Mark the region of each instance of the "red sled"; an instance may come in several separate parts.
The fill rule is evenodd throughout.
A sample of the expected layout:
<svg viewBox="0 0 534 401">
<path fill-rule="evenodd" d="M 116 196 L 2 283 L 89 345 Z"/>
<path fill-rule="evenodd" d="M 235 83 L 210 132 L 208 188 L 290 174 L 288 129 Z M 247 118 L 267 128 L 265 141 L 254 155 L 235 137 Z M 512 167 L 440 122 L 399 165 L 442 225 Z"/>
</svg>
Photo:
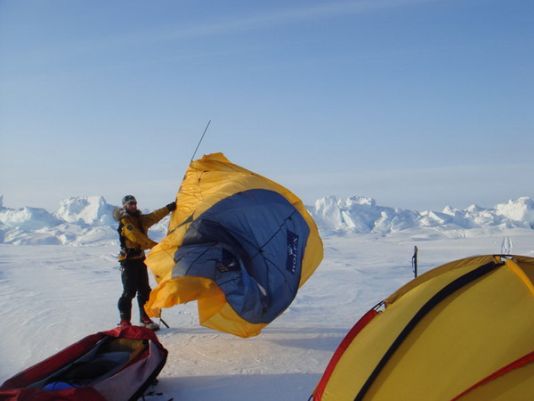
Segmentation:
<svg viewBox="0 0 534 401">
<path fill-rule="evenodd" d="M 153 383 L 166 362 L 168 352 L 159 341 L 153 331 L 142 327 L 130 326 L 90 335 L 43 361 L 19 373 L 6 381 L 0 388 L 0 401 L 133 401 L 141 397 L 149 385 Z"/>
</svg>

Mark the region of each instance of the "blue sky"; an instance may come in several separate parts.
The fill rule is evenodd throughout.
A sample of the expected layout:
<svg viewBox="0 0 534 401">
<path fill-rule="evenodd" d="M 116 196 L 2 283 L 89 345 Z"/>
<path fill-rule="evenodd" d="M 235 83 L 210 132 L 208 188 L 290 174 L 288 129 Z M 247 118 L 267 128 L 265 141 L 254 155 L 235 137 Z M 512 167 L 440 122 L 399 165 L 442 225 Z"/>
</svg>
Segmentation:
<svg viewBox="0 0 534 401">
<path fill-rule="evenodd" d="M 198 154 L 222 151 L 234 162 L 283 183 L 309 203 L 326 194 L 373 196 L 382 205 L 421 209 L 439 209 L 448 204 L 461 208 L 475 202 L 487 207 L 518 196 L 534 196 L 532 181 L 534 170 L 534 5 L 531 1 L 453 0 L 271 1 L 31 1 L 0 0 L 0 193 L 8 207 L 39 206 L 54 210 L 66 196 L 104 195 L 109 203 L 118 203 L 123 193 L 135 193 L 143 207 L 155 208 L 172 200 L 207 120 L 213 120 Z"/>
</svg>

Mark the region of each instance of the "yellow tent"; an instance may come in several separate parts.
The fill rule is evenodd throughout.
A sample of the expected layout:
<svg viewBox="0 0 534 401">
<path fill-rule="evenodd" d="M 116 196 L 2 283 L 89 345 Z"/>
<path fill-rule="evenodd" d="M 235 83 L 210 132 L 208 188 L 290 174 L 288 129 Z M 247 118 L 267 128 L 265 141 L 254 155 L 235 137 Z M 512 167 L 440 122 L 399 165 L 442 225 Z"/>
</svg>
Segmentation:
<svg viewBox="0 0 534 401">
<path fill-rule="evenodd" d="M 515 256 L 506 257 L 489 255 L 467 258 L 452 262 L 432 270 L 405 285 L 362 317 L 346 336 L 333 356 L 313 394 L 313 401 L 419 401 L 529 401 L 534 399 L 534 258 Z"/>
<path fill-rule="evenodd" d="M 297 292 L 318 266 L 323 256 L 323 247 L 316 225 L 299 198 L 281 185 L 232 163 L 221 153 L 208 155 L 190 164 L 176 198 L 177 208 L 171 217 L 168 234 L 150 253 L 147 262 L 159 285 L 152 291 L 145 309 L 150 316 L 159 316 L 160 309 L 198 299 L 199 319 L 202 325 L 244 337 L 255 335 L 289 306 Z"/>
</svg>

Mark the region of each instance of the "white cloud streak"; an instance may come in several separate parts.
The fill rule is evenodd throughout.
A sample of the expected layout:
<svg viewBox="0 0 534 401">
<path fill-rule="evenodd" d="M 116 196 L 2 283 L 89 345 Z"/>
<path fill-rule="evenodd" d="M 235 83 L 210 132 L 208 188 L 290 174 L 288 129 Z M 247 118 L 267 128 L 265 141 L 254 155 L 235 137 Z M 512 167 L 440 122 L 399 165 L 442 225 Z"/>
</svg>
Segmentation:
<svg viewBox="0 0 534 401">
<path fill-rule="evenodd" d="M 195 20 L 186 25 L 178 21 L 172 25 L 150 29 L 146 27 L 139 30 L 115 34 L 104 37 L 93 37 L 89 39 L 68 41 L 55 45 L 41 46 L 33 51 L 24 53 L 25 61 L 29 58 L 55 60 L 64 56 L 75 57 L 104 50 L 108 50 L 133 47 L 138 48 L 168 42 L 176 42 L 271 29 L 279 27 L 311 22 L 344 16 L 350 16 L 388 9 L 416 6 L 444 1 L 445 0 L 357 0 L 355 1 L 327 2 L 291 8 L 284 8 L 248 15 L 231 15 L 217 18 L 207 17 L 206 21 Z"/>
<path fill-rule="evenodd" d="M 188 26 L 180 26 L 156 31 L 139 33 L 117 39 L 123 43 L 130 40 L 135 43 L 198 38 L 223 35 L 257 30 L 268 29 L 279 26 L 295 24 L 342 16 L 348 16 L 386 9 L 414 6 L 430 3 L 434 3 L 443 0 L 361 0 L 357 1 L 329 2 L 302 7 L 281 9 L 258 15 L 240 16 L 229 17 L 215 21 L 214 20 L 203 23 L 196 22 Z"/>
</svg>

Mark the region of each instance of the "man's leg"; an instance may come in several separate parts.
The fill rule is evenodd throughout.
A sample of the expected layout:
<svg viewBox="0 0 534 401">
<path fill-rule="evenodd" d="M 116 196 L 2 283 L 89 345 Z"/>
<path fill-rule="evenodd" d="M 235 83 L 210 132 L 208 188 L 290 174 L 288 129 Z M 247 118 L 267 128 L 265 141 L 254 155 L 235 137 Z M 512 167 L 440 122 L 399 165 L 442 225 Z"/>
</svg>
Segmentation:
<svg viewBox="0 0 534 401">
<path fill-rule="evenodd" d="M 159 325 L 155 323 L 149 318 L 144 309 L 144 305 L 148 301 L 151 289 L 149 285 L 149 281 L 147 268 L 143 261 L 143 263 L 139 270 L 139 282 L 138 293 L 137 297 L 139 306 L 140 316 L 141 323 L 146 327 L 153 330 L 159 330 Z"/>
<path fill-rule="evenodd" d="M 139 307 L 140 317 L 141 319 L 147 315 L 144 309 L 144 304 L 148 301 L 151 290 L 149 284 L 149 280 L 146 266 L 142 260 L 139 266 L 139 272 L 138 293 L 137 298 Z"/>
<path fill-rule="evenodd" d="M 137 290 L 138 275 L 137 268 L 134 261 L 125 261 L 121 263 L 121 278 L 123 286 L 123 292 L 118 301 L 118 307 L 121 321 L 131 322 L 131 315 L 132 299 L 135 297 Z"/>
</svg>

